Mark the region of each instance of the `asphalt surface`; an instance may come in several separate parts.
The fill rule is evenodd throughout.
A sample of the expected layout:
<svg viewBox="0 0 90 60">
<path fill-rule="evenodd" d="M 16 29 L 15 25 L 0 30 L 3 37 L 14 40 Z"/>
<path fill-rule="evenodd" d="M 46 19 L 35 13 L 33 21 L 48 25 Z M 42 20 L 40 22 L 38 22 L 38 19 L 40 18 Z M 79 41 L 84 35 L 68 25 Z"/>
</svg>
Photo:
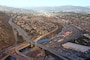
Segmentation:
<svg viewBox="0 0 90 60">
<path fill-rule="evenodd" d="M 65 54 L 67 53 L 65 52 L 66 53 L 58 52 L 57 49 L 53 48 L 55 49 L 53 49 L 49 47 L 49 48 L 46 46 L 42 44 L 37 44 L 39 43 L 35 42 L 29 38 L 29 37 L 24 30 L 14 23 L 11 21 L 18 15 L 16 15 L 14 16 L 9 20 L 9 24 L 19 32 L 19 36 L 20 34 L 24 39 L 32 44 L 33 44 L 46 50 L 50 52 L 64 60 L 69 60 L 67 59 L 75 60 L 85 60 L 82 58 L 80 58 L 76 56 L 72 55 L 73 56 L 69 55 L 71 56 Z M 65 39 L 67 39 L 62 41 L 68 41 L 72 39 L 76 39 L 82 35 L 79 34 L 82 34 L 78 31 L 80 30 L 77 30 L 77 29 L 66 25 L 66 27 L 64 27 L 64 30 L 68 30 L 71 29 L 73 32 L 72 36 L 69 36 L 72 38 L 67 37 L 69 38 L 66 37 Z M 67 28 L 68 28 L 69 29 L 67 29 Z M 62 49 L 62 51 L 63 51 L 63 50 Z M 67 57 L 69 58 L 66 58 Z M 76 59 L 76 58 L 77 58 L 78 59 Z"/>
<path fill-rule="evenodd" d="M 58 53 L 56 53 L 58 52 L 52 49 L 47 48 L 47 47 L 40 44 L 36 43 L 32 40 L 29 39 L 29 37 L 24 30 L 14 23 L 13 22 L 12 20 L 16 17 L 18 16 L 16 15 L 15 15 L 9 20 L 9 24 L 19 32 L 19 36 L 20 34 L 24 39 L 32 44 L 33 44 L 42 48 L 54 54 L 62 59 L 67 60 L 69 60 Z"/>
</svg>

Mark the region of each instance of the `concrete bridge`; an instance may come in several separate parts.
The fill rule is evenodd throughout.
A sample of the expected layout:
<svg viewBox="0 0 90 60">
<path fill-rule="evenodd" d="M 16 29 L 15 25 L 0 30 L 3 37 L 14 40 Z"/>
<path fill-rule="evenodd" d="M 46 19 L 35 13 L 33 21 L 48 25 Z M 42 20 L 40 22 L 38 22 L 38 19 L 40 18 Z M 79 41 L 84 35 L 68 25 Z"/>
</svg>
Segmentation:
<svg viewBox="0 0 90 60">
<path fill-rule="evenodd" d="M 34 58 L 31 58 L 25 55 L 18 51 L 25 48 L 31 45 L 29 44 L 31 43 L 25 42 L 23 43 L 22 43 L 8 50 L 10 51 L 6 52 L 7 55 L 2 58 L 1 60 L 4 60 L 9 56 L 13 54 L 17 54 L 15 55 L 19 56 L 23 57 L 22 60 L 23 58 L 28 60 L 32 60 Z M 19 60 L 19 58 L 16 58 L 16 60 Z M 13 56 L 15 57 L 17 56 Z"/>
</svg>

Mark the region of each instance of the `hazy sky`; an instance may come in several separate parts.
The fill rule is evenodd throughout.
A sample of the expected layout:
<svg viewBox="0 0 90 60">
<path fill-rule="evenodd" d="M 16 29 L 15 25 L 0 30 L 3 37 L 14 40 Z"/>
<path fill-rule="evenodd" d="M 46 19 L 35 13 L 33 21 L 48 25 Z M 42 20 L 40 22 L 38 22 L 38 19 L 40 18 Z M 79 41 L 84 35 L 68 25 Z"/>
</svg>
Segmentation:
<svg viewBox="0 0 90 60">
<path fill-rule="evenodd" d="M 81 6 L 90 6 L 90 0 L 0 0 L 0 5 L 4 5 L 12 7 L 22 7 L 20 8 L 25 7 L 31 7 L 36 6 L 34 7 L 47 6 L 57 6 L 68 5 Z"/>
</svg>

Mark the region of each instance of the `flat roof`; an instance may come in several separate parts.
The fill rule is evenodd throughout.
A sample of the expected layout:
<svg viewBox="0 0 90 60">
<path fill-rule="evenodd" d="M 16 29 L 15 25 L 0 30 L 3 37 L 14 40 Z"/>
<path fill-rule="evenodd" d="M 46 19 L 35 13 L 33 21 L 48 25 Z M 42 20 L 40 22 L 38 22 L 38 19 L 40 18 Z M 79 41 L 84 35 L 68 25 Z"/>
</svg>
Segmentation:
<svg viewBox="0 0 90 60">
<path fill-rule="evenodd" d="M 70 49 L 82 52 L 86 52 L 86 51 L 90 50 L 90 47 L 86 46 L 73 43 L 69 42 L 62 44 L 63 47 L 67 49 Z"/>
</svg>

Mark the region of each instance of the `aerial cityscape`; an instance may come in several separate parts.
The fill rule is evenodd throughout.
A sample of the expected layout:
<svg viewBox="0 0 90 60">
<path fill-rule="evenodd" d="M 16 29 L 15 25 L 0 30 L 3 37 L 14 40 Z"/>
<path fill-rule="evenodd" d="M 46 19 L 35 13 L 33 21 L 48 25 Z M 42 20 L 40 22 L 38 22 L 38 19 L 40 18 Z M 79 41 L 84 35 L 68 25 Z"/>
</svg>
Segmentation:
<svg viewBox="0 0 90 60">
<path fill-rule="evenodd" d="M 68 2 L 66 4 L 65 0 L 62 1 L 61 5 L 57 5 L 61 2 L 58 0 L 51 2 L 50 3 L 52 4 L 47 3 L 48 1 L 49 0 L 43 1 L 38 0 L 36 1 L 41 1 L 37 3 L 35 2 L 34 0 L 32 1 L 31 2 L 26 0 L 27 4 L 26 2 L 25 4 L 23 0 L 20 6 L 19 3 L 21 0 L 18 1 L 16 5 L 15 4 L 13 1 L 11 1 L 7 3 L 7 1 L 3 0 L 1 4 L 0 2 L 0 60 L 90 60 L 90 4 L 89 6 L 87 0 L 86 3 L 87 3 L 86 5 L 82 2 L 81 1 L 81 5 L 76 2 L 78 0 L 74 1 L 71 0 L 71 2 L 75 2 L 71 4 Z M 30 2 L 32 7 L 29 7 L 29 2 Z M 35 6 L 33 3 L 35 3 L 36 3 Z M 55 2 L 56 4 L 56 5 L 54 4 Z M 13 3 L 14 5 L 11 4 Z M 28 5 L 23 5 L 26 4 Z M 65 5 L 64 3 L 65 1 Z M 40 4 L 41 3 L 43 4 Z M 75 4 L 76 3 L 78 4 Z M 39 4 L 41 5 L 38 5 Z M 44 5 L 45 4 L 47 5 Z"/>
</svg>

